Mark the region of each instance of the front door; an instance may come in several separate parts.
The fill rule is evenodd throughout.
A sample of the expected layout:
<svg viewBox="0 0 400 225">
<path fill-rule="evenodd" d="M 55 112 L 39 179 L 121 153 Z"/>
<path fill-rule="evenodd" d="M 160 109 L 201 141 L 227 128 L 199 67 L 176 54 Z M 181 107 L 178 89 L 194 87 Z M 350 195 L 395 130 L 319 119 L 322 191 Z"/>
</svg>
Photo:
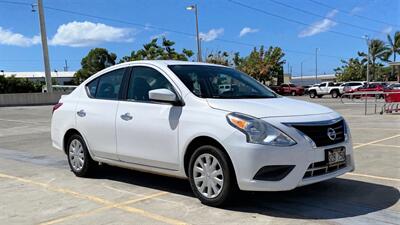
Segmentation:
<svg viewBox="0 0 400 225">
<path fill-rule="evenodd" d="M 182 107 L 177 106 L 167 103 L 152 102 L 149 98 L 149 91 L 155 89 L 165 88 L 170 90 L 177 94 L 171 82 L 159 71 L 154 68 L 142 66 L 134 66 L 129 81 L 126 97 L 126 101 L 121 101 L 118 107 L 116 119 L 117 145 L 117 151 L 121 161 L 167 169 L 179 170 L 178 139 L 178 132 L 179 118 L 181 113 Z"/>
</svg>

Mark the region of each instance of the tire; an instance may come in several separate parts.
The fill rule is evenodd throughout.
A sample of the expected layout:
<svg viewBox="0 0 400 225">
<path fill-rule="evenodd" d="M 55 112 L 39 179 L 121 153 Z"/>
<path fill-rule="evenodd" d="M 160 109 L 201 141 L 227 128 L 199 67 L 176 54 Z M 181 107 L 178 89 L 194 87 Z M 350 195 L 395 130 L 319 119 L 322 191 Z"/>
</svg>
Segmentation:
<svg viewBox="0 0 400 225">
<path fill-rule="evenodd" d="M 75 175 L 79 177 L 89 177 L 93 170 L 96 165 L 96 164 L 91 157 L 89 153 L 85 142 L 81 136 L 77 134 L 74 134 L 69 138 L 67 146 L 67 155 L 68 161 L 70 168 Z"/>
<path fill-rule="evenodd" d="M 210 145 L 205 145 L 196 149 L 190 158 L 189 167 L 189 179 L 191 188 L 195 195 L 203 204 L 215 207 L 219 207 L 227 204 L 238 189 L 237 187 L 236 178 L 227 155 L 218 148 Z M 205 171 L 214 171 L 217 175 L 213 177 L 209 175 L 213 173 Z M 207 162 L 212 165 L 216 163 L 212 168 L 207 168 Z M 195 179 L 200 177 L 204 176 L 203 180 Z M 210 179 L 213 183 L 207 183 Z M 217 180 L 221 183 L 216 182 Z M 198 168 L 203 170 L 196 169 Z M 205 176 L 202 174 L 205 173 Z"/>
<path fill-rule="evenodd" d="M 315 98 L 316 96 L 316 92 L 314 91 L 310 91 L 309 94 L 310 98 Z"/>
<path fill-rule="evenodd" d="M 338 98 L 339 96 L 339 92 L 337 90 L 333 90 L 331 93 L 332 98 Z"/>
<path fill-rule="evenodd" d="M 296 92 L 294 91 L 292 91 L 291 94 L 292 96 L 296 96 Z"/>
</svg>

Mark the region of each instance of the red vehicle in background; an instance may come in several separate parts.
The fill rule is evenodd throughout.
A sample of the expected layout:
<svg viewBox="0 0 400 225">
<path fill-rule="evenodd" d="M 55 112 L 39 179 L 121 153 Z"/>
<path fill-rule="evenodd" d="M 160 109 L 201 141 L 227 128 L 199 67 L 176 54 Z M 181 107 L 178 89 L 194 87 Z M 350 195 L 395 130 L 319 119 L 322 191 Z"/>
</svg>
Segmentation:
<svg viewBox="0 0 400 225">
<path fill-rule="evenodd" d="M 368 83 L 370 84 L 365 84 L 362 86 L 355 89 L 354 89 L 353 93 L 356 93 L 351 97 L 356 98 L 364 97 L 366 96 L 362 94 L 358 95 L 357 92 L 380 92 L 384 91 L 385 87 L 384 85 L 377 83 Z M 377 95 L 372 93 L 371 94 L 367 94 L 368 97 L 375 97 Z M 384 98 L 384 96 L 385 95 L 381 94 L 377 97 L 381 98 Z"/>
<path fill-rule="evenodd" d="M 384 94 L 386 104 L 387 103 L 396 103 L 400 102 L 400 83 L 390 84 L 387 88 L 384 89 Z"/>
<path fill-rule="evenodd" d="M 282 84 L 279 86 L 275 86 L 269 87 L 277 93 L 281 95 L 289 95 L 296 96 L 296 95 L 300 96 L 304 94 L 304 88 L 300 86 L 297 86 L 293 84 Z"/>
</svg>

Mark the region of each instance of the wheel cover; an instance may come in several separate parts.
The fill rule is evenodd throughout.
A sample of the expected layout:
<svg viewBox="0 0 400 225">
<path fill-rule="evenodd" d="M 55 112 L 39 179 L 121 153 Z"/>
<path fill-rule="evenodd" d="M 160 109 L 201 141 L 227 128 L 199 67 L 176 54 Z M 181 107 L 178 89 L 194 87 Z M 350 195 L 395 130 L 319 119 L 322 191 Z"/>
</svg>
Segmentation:
<svg viewBox="0 0 400 225">
<path fill-rule="evenodd" d="M 85 160 L 85 158 L 83 146 L 81 142 L 79 140 L 75 139 L 73 140 L 72 140 L 69 146 L 69 157 L 71 165 L 75 171 L 79 171 L 83 168 Z"/>
<path fill-rule="evenodd" d="M 197 157 L 193 167 L 193 177 L 195 185 L 197 189 L 204 197 L 209 198 L 214 198 L 218 196 L 221 192 L 223 187 L 224 180 L 223 171 L 221 166 L 217 158 L 210 154 L 206 153 Z"/>
</svg>

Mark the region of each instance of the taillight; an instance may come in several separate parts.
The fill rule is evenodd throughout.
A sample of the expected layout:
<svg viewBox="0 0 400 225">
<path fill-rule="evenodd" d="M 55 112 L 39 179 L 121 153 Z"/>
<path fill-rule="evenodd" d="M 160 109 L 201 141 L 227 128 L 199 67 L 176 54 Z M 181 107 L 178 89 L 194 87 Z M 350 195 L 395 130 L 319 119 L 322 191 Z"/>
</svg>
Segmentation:
<svg viewBox="0 0 400 225">
<path fill-rule="evenodd" d="M 63 103 L 57 103 L 57 104 L 53 106 L 52 113 L 54 113 L 54 111 L 55 111 L 63 105 Z"/>
</svg>

